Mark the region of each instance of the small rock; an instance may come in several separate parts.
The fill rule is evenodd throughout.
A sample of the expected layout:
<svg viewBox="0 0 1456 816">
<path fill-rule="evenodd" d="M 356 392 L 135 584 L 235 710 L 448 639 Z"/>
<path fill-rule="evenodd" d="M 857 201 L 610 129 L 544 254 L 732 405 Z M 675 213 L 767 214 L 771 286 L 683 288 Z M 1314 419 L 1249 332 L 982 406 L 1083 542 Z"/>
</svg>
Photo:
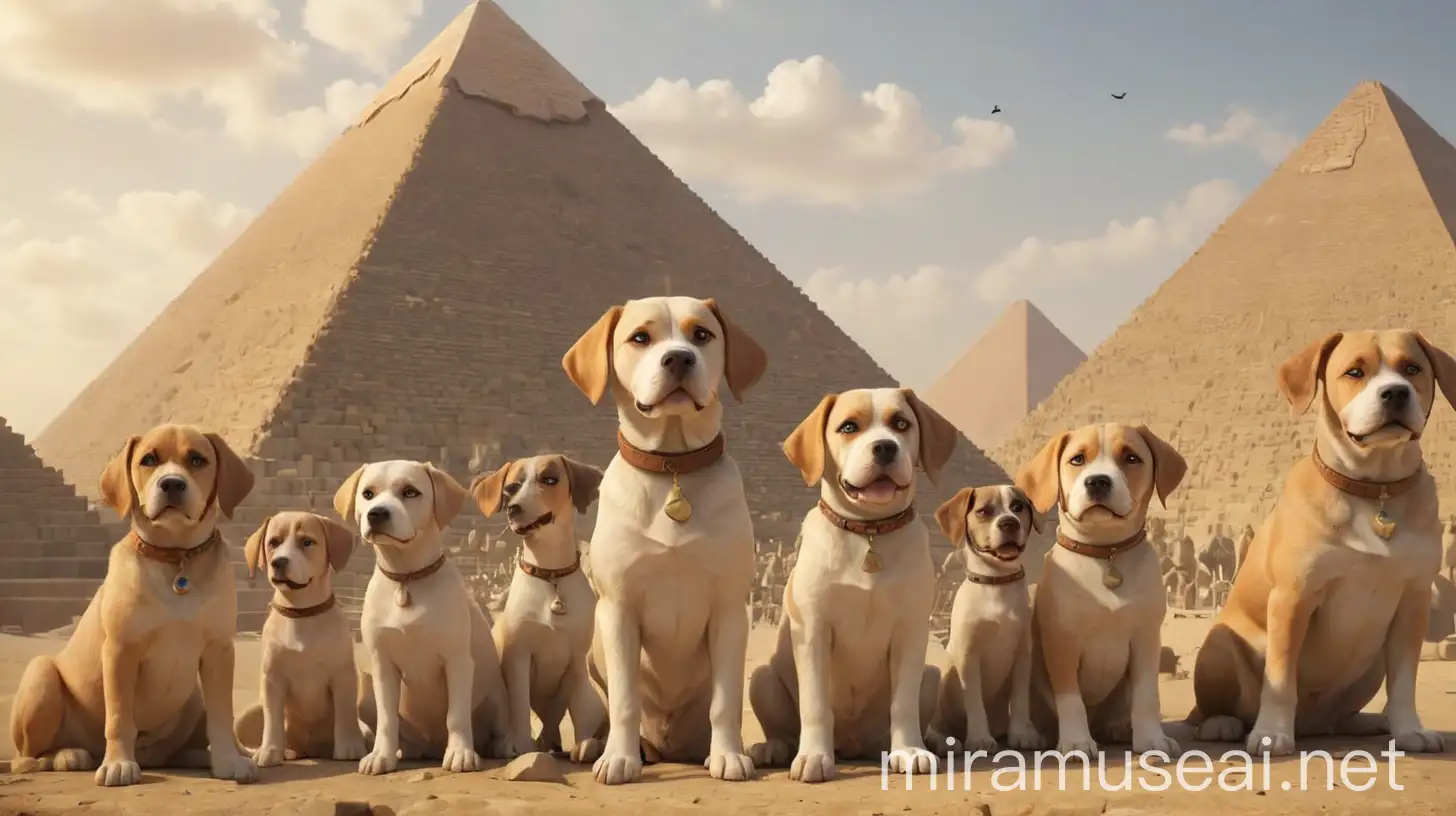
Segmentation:
<svg viewBox="0 0 1456 816">
<path fill-rule="evenodd" d="M 504 770 L 504 777 L 510 781 L 544 782 L 565 783 L 566 779 L 557 762 L 550 754 L 542 752 L 531 752 L 522 755 L 511 761 Z"/>
<path fill-rule="evenodd" d="M 409 778 L 408 782 L 422 782 L 429 781 L 435 778 L 435 772 L 431 770 L 423 770 Z"/>
<path fill-rule="evenodd" d="M 371 807 L 368 802 L 348 801 L 334 802 L 334 816 L 371 816 Z"/>
</svg>

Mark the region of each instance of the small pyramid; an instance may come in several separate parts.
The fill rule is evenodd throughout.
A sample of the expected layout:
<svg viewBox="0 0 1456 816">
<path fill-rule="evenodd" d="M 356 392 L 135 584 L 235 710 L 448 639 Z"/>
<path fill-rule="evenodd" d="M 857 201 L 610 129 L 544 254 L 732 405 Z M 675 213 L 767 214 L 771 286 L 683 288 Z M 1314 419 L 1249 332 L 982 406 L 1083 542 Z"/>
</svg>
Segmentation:
<svg viewBox="0 0 1456 816">
<path fill-rule="evenodd" d="M 1450 284 L 1456 274 L 1456 151 L 1391 90 L 1376 82 L 1360 83 L 1183 266 L 996 448 L 995 459 L 1011 472 L 1025 462 L 1055 433 L 1084 423 L 1102 421 L 1145 422 L 1189 460 L 1188 476 L 1160 515 L 1202 544 L 1219 524 L 1226 536 L 1263 519 L 1277 495 L 1284 474 L 1312 446 L 1314 422 L 1308 417 L 1292 418 L 1276 387 L 1275 368 L 1289 356 L 1330 331 L 1402 327 L 1418 330 L 1446 350 L 1456 350 L 1456 297 Z M 1422 444 L 1444 507 L 1456 506 L 1456 443 L 1451 410 L 1439 397 Z"/>
<path fill-rule="evenodd" d="M 1060 331 L 1036 306 L 1024 299 L 1013 302 L 927 392 L 927 401 L 955 424 L 974 444 L 989 450 L 1005 440 L 1029 411 L 1042 402 L 1062 379 L 1086 359 L 1085 354 Z"/>
<path fill-rule="evenodd" d="M 892 378 L 614 118 L 603 104 L 491 1 L 473 3 L 395 77 L 349 129 L 307 169 L 41 433 L 36 448 L 85 491 L 125 437 L 167 420 L 195 424 L 221 433 L 256 469 L 258 484 L 224 532 L 236 543 L 277 510 L 325 507 L 343 478 L 365 461 L 393 458 L 432 460 L 468 482 L 468 464 L 479 450 L 491 450 L 494 461 L 553 450 L 604 466 L 615 452 L 615 414 L 608 405 L 592 407 L 560 368 L 563 353 L 614 303 L 666 292 L 713 298 L 768 350 L 770 365 L 760 385 L 726 413 L 725 436 L 744 478 L 758 539 L 793 541 L 803 515 L 817 498 L 782 454 L 781 443 L 826 393 L 854 387 L 894 386 Z M 919 507 L 925 515 L 963 484 L 1005 480 L 1005 474 L 963 439 L 950 465 Z M 452 542 L 485 523 L 472 506 L 452 526 Z M 350 572 L 368 571 L 372 556 L 364 547 L 351 560 Z M 335 583 L 347 606 L 363 589 Z"/>
</svg>

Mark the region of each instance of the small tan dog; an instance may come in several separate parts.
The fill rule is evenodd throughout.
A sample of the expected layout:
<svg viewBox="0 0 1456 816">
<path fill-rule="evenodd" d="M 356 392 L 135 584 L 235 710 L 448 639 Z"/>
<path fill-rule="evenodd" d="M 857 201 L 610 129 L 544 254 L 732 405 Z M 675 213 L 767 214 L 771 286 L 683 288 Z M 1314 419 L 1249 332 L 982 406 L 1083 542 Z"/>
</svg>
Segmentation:
<svg viewBox="0 0 1456 816">
<path fill-rule="evenodd" d="M 936 714 L 931 729 L 936 753 L 955 753 L 947 738 L 959 738 L 962 751 L 995 753 L 998 739 L 1004 739 L 1013 750 L 1041 750 L 1047 745 L 1033 724 L 1030 709 L 1032 653 L 1032 595 L 1021 560 L 1031 532 L 1040 530 L 1031 499 L 1013 485 L 964 488 L 937 510 L 936 519 L 943 533 L 967 558 L 966 578 L 957 591 L 952 605 L 948 649 L 951 665 L 942 677 Z"/>
<path fill-rule="evenodd" d="M 1162 504 L 1186 475 L 1186 462 L 1176 450 L 1145 427 L 1099 423 L 1056 435 L 1014 478 L 1039 513 L 1060 508 L 1055 547 L 1049 552 L 1033 603 L 1033 718 L 1042 734 L 1057 734 L 1057 751 L 1064 755 L 1080 751 L 1089 761 L 1098 755 L 1097 739 L 1118 743 L 1131 741 L 1134 752 L 1179 754 L 1179 745 L 1163 731 L 1158 686 L 1162 623 L 1167 613 L 1159 554 L 1146 541 L 1146 514 L 1154 494 Z"/>
<path fill-rule="evenodd" d="M 807 485 L 820 484 L 820 503 L 806 515 L 801 531 L 798 560 L 787 579 L 777 646 L 768 663 L 755 670 L 750 680 L 750 701 L 767 740 L 753 749 L 754 762 L 764 765 L 790 764 L 790 778 L 810 783 L 834 778 L 836 757 L 852 759 L 877 758 L 888 749 L 891 771 L 929 773 L 932 763 L 923 738 L 934 709 L 940 670 L 926 663 L 935 580 L 928 530 L 913 508 L 917 465 L 933 481 L 950 458 L 957 440 L 956 428 L 905 388 L 852 390 L 825 398 L 784 443 L 786 456 L 800 470 Z"/>
<path fill-rule="evenodd" d="M 704 763 L 713 779 L 744 780 L 754 777 L 753 764 L 742 748 L 743 689 L 749 624 L 746 606 L 756 571 L 753 527 L 740 472 L 725 448 L 722 427 L 724 383 L 739 401 L 763 374 L 767 363 L 763 350 L 749 335 L 727 320 L 717 302 L 687 297 L 653 297 L 610 308 L 565 354 L 562 367 L 594 405 L 611 390 L 619 418 L 618 451 L 603 474 L 597 519 L 589 551 L 592 582 L 599 594 L 591 666 L 594 680 L 608 693 L 609 735 L 593 771 L 599 783 L 618 784 L 640 780 L 644 759 Z"/>
<path fill-rule="evenodd" d="M 376 566 L 365 593 L 360 625 L 363 642 L 370 659 L 373 693 L 360 701 L 360 720 L 375 733 L 372 751 L 360 761 L 359 772 L 376 776 L 394 771 L 400 759 L 441 759 L 443 769 L 453 772 L 479 771 L 483 757 L 512 758 L 530 747 L 513 745 L 508 737 L 507 701 L 489 619 L 469 592 L 462 575 L 443 549 L 442 531 L 463 507 L 469 494 L 451 476 L 428 463 L 394 460 L 367 464 L 355 471 L 338 489 L 334 501 L 339 517 L 352 521 L 375 550 Z"/>
<path fill-rule="evenodd" d="M 588 674 L 587 661 L 593 636 L 596 597 L 583 570 L 575 531 L 574 514 L 585 513 L 596 499 L 603 471 L 560 455 L 542 455 L 509 462 L 491 474 L 477 477 L 469 489 L 486 518 L 504 510 L 511 531 L 522 538 L 524 551 L 509 590 L 505 607 L 493 630 L 510 705 L 510 725 L 515 745 L 531 744 L 531 715 L 534 710 L 543 725 L 535 744 L 538 751 L 562 751 L 561 720 L 569 711 L 574 733 L 573 762 L 594 762 L 601 753 L 606 727 L 606 709 Z"/>
<path fill-rule="evenodd" d="M 1278 369 L 1278 384 L 1296 416 L 1307 412 L 1321 389 L 1314 449 L 1287 474 L 1280 498 L 1250 544 L 1227 599 L 1198 654 L 1194 672 L 1196 707 L 1189 719 L 1203 740 L 1235 741 L 1247 734 L 1248 751 L 1291 754 L 1299 736 L 1390 734 L 1401 752 L 1441 752 L 1443 736 L 1423 726 L 1416 707 L 1416 678 L 1434 579 L 1441 563 L 1441 533 L 1435 481 L 1424 465 L 1420 442 L 1439 388 L 1449 403 L 1456 400 L 1456 360 L 1412 331 L 1391 330 L 1333 333 L 1296 354 Z M 1385 682 L 1387 693 L 1385 715 L 1361 714 Z"/>
<path fill-rule="evenodd" d="M 261 767 L 277 766 L 286 759 L 327 758 L 343 761 L 359 761 L 367 751 L 358 716 L 359 675 L 356 668 L 351 625 L 336 604 L 330 573 L 343 570 L 353 550 L 353 532 L 336 521 L 309 512 L 287 511 L 270 516 L 248 540 L 244 551 L 250 578 L 263 568 L 275 593 L 261 633 L 262 669 L 261 701 L 240 715 L 235 731 L 243 745 L 254 747 L 253 759 Z"/>
<path fill-rule="evenodd" d="M 237 624 L 237 598 L 232 560 L 216 525 L 244 500 L 254 485 L 253 474 L 220 436 L 186 426 L 164 425 L 128 440 L 100 477 L 102 499 L 131 523 L 131 532 L 112 549 L 107 576 L 60 653 L 33 658 L 22 677 L 12 706 L 11 729 L 17 754 L 12 770 L 95 771 L 96 783 L 109 787 L 139 783 L 142 768 L 209 767 L 214 777 L 242 782 L 256 781 L 258 768 L 240 749 L 233 734 L 234 641 Z"/>
</svg>

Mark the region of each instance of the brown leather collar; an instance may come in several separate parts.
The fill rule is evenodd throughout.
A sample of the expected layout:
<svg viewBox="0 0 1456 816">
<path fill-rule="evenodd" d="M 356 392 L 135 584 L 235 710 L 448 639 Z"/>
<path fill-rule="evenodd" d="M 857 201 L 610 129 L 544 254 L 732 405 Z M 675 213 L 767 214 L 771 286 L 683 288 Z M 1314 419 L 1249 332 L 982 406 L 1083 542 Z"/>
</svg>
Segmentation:
<svg viewBox="0 0 1456 816">
<path fill-rule="evenodd" d="M 1014 573 L 1004 575 L 994 576 L 990 576 L 968 571 L 966 573 L 966 578 L 973 583 L 985 585 L 1003 585 L 1013 583 L 1022 580 L 1026 574 L 1024 568 L 1020 568 Z"/>
<path fill-rule="evenodd" d="M 1109 545 L 1090 545 L 1067 538 L 1059 529 L 1056 534 L 1056 540 L 1059 545 L 1072 552 L 1083 556 L 1108 560 L 1143 543 L 1147 537 L 1147 532 L 1145 528 L 1128 539 Z"/>
<path fill-rule="evenodd" d="M 618 433 L 619 454 L 630 465 L 640 470 L 656 473 L 684 475 L 705 469 L 715 463 L 722 457 L 725 447 L 725 438 L 720 432 L 708 445 L 695 450 L 679 453 L 662 453 L 647 451 L 637 448 L 627 441 L 619 428 Z"/>
<path fill-rule="evenodd" d="M 863 536 L 881 536 L 900 530 L 912 522 L 916 517 L 915 508 L 913 504 L 895 515 L 880 520 L 860 520 L 846 518 L 836 512 L 821 499 L 818 504 L 818 509 L 829 522 L 846 531 Z"/>
<path fill-rule="evenodd" d="M 179 549 L 159 547 L 144 541 L 134 529 L 130 534 L 134 548 L 139 555 L 157 562 L 173 564 L 183 564 L 200 555 L 221 540 L 221 532 L 215 528 L 211 535 L 202 543 L 194 547 L 186 549 Z"/>
<path fill-rule="evenodd" d="M 580 554 L 571 565 L 566 567 L 550 569 L 531 564 L 523 559 L 518 562 L 520 570 L 526 575 L 546 581 L 553 584 L 561 579 L 574 573 L 580 568 Z"/>
<path fill-rule="evenodd" d="M 296 619 L 311 618 L 322 614 L 334 608 L 336 604 L 336 597 L 331 594 L 327 600 L 316 605 L 303 608 L 291 607 L 279 604 L 275 602 L 270 602 L 270 608 L 286 618 Z"/>
<path fill-rule="evenodd" d="M 447 555 L 443 553 L 435 562 L 417 571 L 409 573 L 398 573 L 387 570 L 382 565 L 378 566 L 381 573 L 391 580 L 402 585 L 428 577 L 436 572 L 446 563 Z"/>
<path fill-rule="evenodd" d="M 1323 461 L 1316 446 L 1312 451 L 1312 459 L 1316 469 L 1328 484 L 1337 490 L 1357 497 L 1374 500 L 1384 500 L 1394 498 L 1406 492 L 1416 484 L 1425 472 L 1424 465 L 1409 476 L 1393 482 L 1377 482 L 1357 480 L 1335 471 Z"/>
</svg>

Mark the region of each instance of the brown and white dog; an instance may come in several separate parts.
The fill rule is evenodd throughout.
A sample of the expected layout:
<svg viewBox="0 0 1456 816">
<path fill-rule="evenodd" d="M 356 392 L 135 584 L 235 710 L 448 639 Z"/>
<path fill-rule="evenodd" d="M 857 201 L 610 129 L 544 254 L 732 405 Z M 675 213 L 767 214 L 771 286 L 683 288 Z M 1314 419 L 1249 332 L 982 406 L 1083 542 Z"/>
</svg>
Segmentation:
<svg viewBox="0 0 1456 816">
<path fill-rule="evenodd" d="M 39 655 L 27 666 L 14 700 L 10 727 L 18 755 L 11 766 L 18 773 L 34 770 L 95 771 L 96 783 L 109 787 L 139 783 L 142 768 L 209 767 L 214 777 L 248 783 L 258 778 L 254 761 L 242 753 L 233 733 L 234 640 L 237 626 L 237 598 L 232 561 L 217 526 L 250 494 L 255 477 L 220 436 L 187 426 L 163 425 L 128 440 L 100 477 L 102 499 L 131 523 L 131 532 L 112 549 L 107 574 L 66 645 L 55 656 Z"/>
<path fill-rule="evenodd" d="M 995 753 L 998 739 L 1004 739 L 1013 750 L 1041 750 L 1046 744 L 1032 722 L 1030 710 L 1032 651 L 1032 596 L 1021 561 L 1031 532 L 1040 530 L 1032 501 L 1014 484 L 962 489 L 938 509 L 935 517 L 942 531 L 967 559 L 966 578 L 957 591 L 952 605 L 948 649 L 951 664 L 941 680 L 938 704 L 931 730 L 937 753 L 951 753 L 948 737 L 963 738 L 962 751 Z"/>
<path fill-rule="evenodd" d="M 516 745 L 531 745 L 531 715 L 534 710 L 543 726 L 535 748 L 546 752 L 562 750 L 561 721 L 569 711 L 575 737 L 571 757 L 574 762 L 593 762 L 601 753 L 606 727 L 606 709 L 588 674 L 587 659 L 593 638 L 596 597 L 582 569 L 574 522 L 575 513 L 585 513 L 596 499 L 603 471 L 560 455 L 543 455 L 511 461 L 492 473 L 476 478 L 469 489 L 486 518 L 504 510 L 511 531 L 522 538 L 523 552 L 502 613 L 493 628 L 510 706 L 510 726 Z"/>
<path fill-rule="evenodd" d="M 705 763 L 713 779 L 744 780 L 755 774 L 742 742 L 743 687 L 749 625 L 746 604 L 756 571 L 753 529 L 740 473 L 732 458 L 724 453 L 721 393 L 725 384 L 740 401 L 767 368 L 765 352 L 749 335 L 728 320 L 716 302 L 688 297 L 653 297 L 610 308 L 566 353 L 562 362 L 568 376 L 595 405 L 611 390 L 619 419 L 618 452 L 605 471 L 600 490 L 598 515 L 589 550 L 592 581 L 599 594 L 590 670 L 607 693 L 610 734 L 593 771 L 598 781 L 616 785 L 640 779 L 643 759 Z"/>
<path fill-rule="evenodd" d="M 337 521 L 305 511 L 285 511 L 267 518 L 246 542 L 245 553 L 250 579 L 262 568 L 275 592 L 261 635 L 262 669 L 261 700 L 239 715 L 235 731 L 244 746 L 254 747 L 253 758 L 259 767 L 277 766 L 286 759 L 327 758 L 342 761 L 359 761 L 365 755 L 366 745 L 358 717 L 359 675 L 355 663 L 352 627 L 337 605 L 332 585 L 332 573 L 343 570 L 353 550 L 353 533 Z"/>
<path fill-rule="evenodd" d="M 1145 427 L 1100 423 L 1057 435 L 1017 474 L 1015 481 L 1041 513 L 1060 508 L 1056 544 L 1049 553 L 1033 605 L 1033 719 L 1043 734 L 1057 733 L 1057 750 L 1064 755 L 1079 751 L 1089 760 L 1098 754 L 1097 740 L 1132 743 L 1134 751 L 1176 755 L 1180 747 L 1162 728 L 1158 682 L 1162 624 L 1167 610 L 1158 553 L 1146 542 L 1146 514 L 1154 494 L 1165 506 L 1167 497 L 1181 482 L 1188 466 L 1180 454 Z"/>
<path fill-rule="evenodd" d="M 363 642 L 369 657 L 373 692 L 360 702 L 361 721 L 374 732 L 373 750 L 360 761 L 359 772 L 376 776 L 394 771 L 400 759 L 440 759 L 444 769 L 455 773 L 481 770 L 483 757 L 510 758 L 530 749 L 509 741 L 506 696 L 489 618 L 470 593 L 461 574 L 445 551 L 441 532 L 461 511 L 468 496 L 464 487 L 430 463 L 396 460 L 361 465 L 340 487 L 333 500 L 339 516 L 356 524 L 364 541 L 375 547 L 376 565 L 365 593 L 360 623 Z"/>
<path fill-rule="evenodd" d="M 1439 389 L 1450 403 L 1456 398 L 1456 360 L 1413 331 L 1389 330 L 1331 334 L 1291 357 L 1278 370 L 1279 387 L 1296 416 L 1307 412 L 1319 393 L 1315 448 L 1289 471 L 1279 500 L 1250 543 L 1227 600 L 1197 656 L 1194 674 L 1196 707 L 1190 718 L 1202 739 L 1233 742 L 1247 734 L 1247 750 L 1289 754 L 1299 736 L 1392 734 L 1399 751 L 1440 752 L 1445 744 L 1441 735 L 1424 727 L 1416 709 L 1416 677 L 1434 577 L 1440 568 L 1441 546 L 1436 484 L 1424 465 L 1420 441 Z M 1385 682 L 1387 692 L 1385 716 L 1360 713 Z"/>
<path fill-rule="evenodd" d="M 825 398 L 784 443 L 784 451 L 809 486 L 820 484 L 820 503 L 806 515 L 801 531 L 798 559 L 786 582 L 777 646 L 768 663 L 755 670 L 750 681 L 750 702 L 767 740 L 753 749 L 754 762 L 766 765 L 790 764 L 791 780 L 823 782 L 836 775 L 835 758 L 862 759 L 890 751 L 890 770 L 928 773 L 932 768 L 924 739 L 935 705 L 940 670 L 926 663 L 935 580 L 928 530 L 914 510 L 917 465 L 933 480 L 951 457 L 958 436 L 954 427 L 905 388 L 852 390 Z"/>
</svg>

